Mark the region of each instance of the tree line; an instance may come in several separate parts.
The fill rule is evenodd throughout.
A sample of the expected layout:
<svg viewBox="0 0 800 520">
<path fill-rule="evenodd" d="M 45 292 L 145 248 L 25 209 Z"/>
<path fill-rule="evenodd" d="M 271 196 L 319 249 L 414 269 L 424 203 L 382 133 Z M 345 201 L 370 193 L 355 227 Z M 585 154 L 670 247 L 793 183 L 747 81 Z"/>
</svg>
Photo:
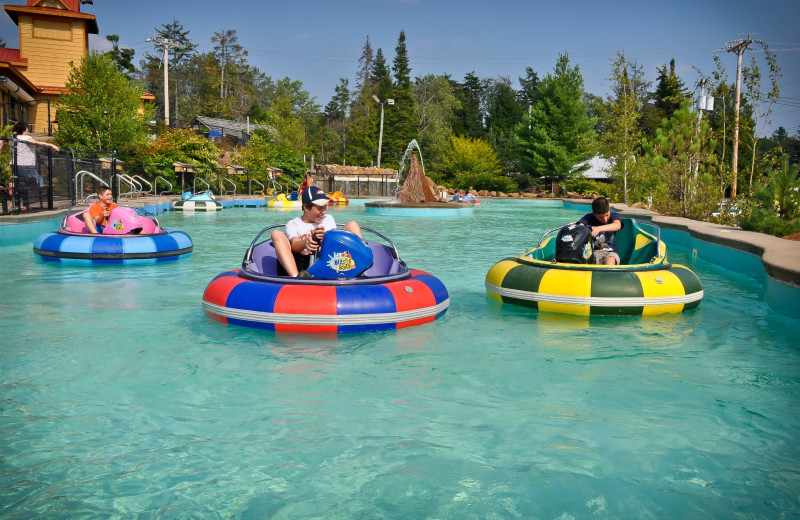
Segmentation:
<svg viewBox="0 0 800 520">
<path fill-rule="evenodd" d="M 449 187 L 510 191 L 544 188 L 555 178 L 572 191 L 594 191 L 628 203 L 641 202 L 663 213 L 708 220 L 726 195 L 754 202 L 764 190 L 775 192 L 774 180 L 786 169 L 788 201 L 766 211 L 791 224 L 774 233 L 791 230 L 797 215 L 796 165 L 800 160 L 800 131 L 791 136 L 782 126 L 769 137 L 760 137 L 779 96 L 777 59 L 764 42 L 761 64 L 754 58 L 743 68 L 739 118 L 736 122 L 736 84 L 717 55 L 715 70 L 703 76 L 703 87 L 715 100 L 714 111 L 698 111 L 693 103 L 693 92 L 676 73 L 674 60 L 660 67 L 654 84 L 647 81 L 637 60 L 620 51 L 611 61 L 609 72 L 610 92 L 605 98 L 586 92 L 580 68 L 562 53 L 551 71 L 536 71 L 528 66 L 517 79 L 518 89 L 510 77 L 482 78 L 471 72 L 458 80 L 448 74 L 413 76 L 404 31 L 400 32 L 391 58 L 365 38 L 354 78 L 340 78 L 328 103 L 323 108 L 303 87 L 301 82 L 287 77 L 274 79 L 250 64 L 235 30 L 222 30 L 211 36 L 212 50 L 199 53 L 187 30 L 176 20 L 156 30 L 159 39 L 171 41 L 169 89 L 164 93 L 161 47 L 156 46 L 133 68 L 133 51 L 119 48 L 114 34 L 108 37 L 114 48 L 104 55 L 129 82 L 157 96 L 156 111 L 163 111 L 165 94 L 170 97 L 171 120 L 189 120 L 196 114 L 268 125 L 270 131 L 255 131 L 247 146 L 233 151 L 237 164 L 260 170 L 270 165 L 299 173 L 307 166 L 302 158 L 314 155 L 318 162 L 368 166 L 376 164 L 382 107 L 384 114 L 381 166 L 397 168 L 408 143 L 415 138 L 423 151 L 427 175 Z M 608 159 L 613 182 L 610 186 L 586 181 L 581 175 L 596 154 Z M 59 112 L 59 140 L 65 145 L 81 136 Z M 193 138 L 162 137 L 169 129 L 162 129 L 157 139 L 173 143 L 148 147 L 161 153 L 182 148 L 180 143 Z M 114 149 L 142 153 L 140 147 L 116 144 Z M 69 94 L 63 99 L 66 110 L 77 114 L 79 103 L 71 108 Z M 737 176 L 733 176 L 734 147 L 737 153 Z M 161 120 L 164 113 L 147 115 Z M 102 125 L 89 132 L 102 132 Z"/>
</svg>

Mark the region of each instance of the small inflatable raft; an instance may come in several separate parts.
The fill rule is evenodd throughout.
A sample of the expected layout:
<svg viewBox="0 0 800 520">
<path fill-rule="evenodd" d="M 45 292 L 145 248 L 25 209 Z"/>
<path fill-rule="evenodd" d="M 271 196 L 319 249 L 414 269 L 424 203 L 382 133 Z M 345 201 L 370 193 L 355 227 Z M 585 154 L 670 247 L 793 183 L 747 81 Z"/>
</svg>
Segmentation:
<svg viewBox="0 0 800 520">
<path fill-rule="evenodd" d="M 181 200 L 172 202 L 172 209 L 176 211 L 199 211 L 208 212 L 219 211 L 223 209 L 223 205 L 217 201 L 211 191 L 206 191 L 192 195 L 190 192 L 185 193 Z"/>
<path fill-rule="evenodd" d="M 271 239 L 262 240 L 261 236 L 283 226 L 271 226 L 261 231 L 246 252 L 240 269 L 221 273 L 208 284 L 203 296 L 203 309 L 208 316 L 221 322 L 277 331 L 324 333 L 340 333 L 396 329 L 432 322 L 445 314 L 450 302 L 448 291 L 439 279 L 424 271 L 408 268 L 389 239 L 368 228 L 361 228 L 384 240 L 387 244 L 361 239 L 351 233 L 340 230 L 329 230 L 324 237 L 319 258 L 308 270 L 314 279 L 304 279 L 277 275 L 278 260 Z"/>
<path fill-rule="evenodd" d="M 621 264 L 612 266 L 589 263 L 569 263 L 557 260 L 558 248 L 555 233 L 563 228 L 556 228 L 544 234 L 537 247 L 517 257 L 503 259 L 492 267 L 486 275 L 485 286 L 490 296 L 503 302 L 529 307 L 543 311 L 583 315 L 652 315 L 681 312 L 698 307 L 703 296 L 702 284 L 696 274 L 686 267 L 668 262 L 666 245 L 660 238 L 660 229 L 655 224 L 622 218 L 623 228 L 615 233 Z M 570 262 L 581 262 L 581 257 L 587 260 L 592 254 L 591 245 L 569 244 L 576 251 L 585 251 L 570 258 Z M 651 232 L 643 231 L 642 226 L 651 227 Z"/>
<path fill-rule="evenodd" d="M 281 209 L 298 209 L 302 207 L 302 204 L 296 191 L 288 196 L 283 193 L 278 194 L 276 198 L 267 202 L 267 206 L 270 208 Z"/>
<path fill-rule="evenodd" d="M 341 192 L 337 190 L 335 192 L 327 194 L 330 200 L 329 205 L 345 205 L 349 204 L 349 200 L 347 197 L 343 196 Z"/>
<path fill-rule="evenodd" d="M 69 214 L 62 219 L 59 231 L 45 233 L 39 236 L 34 243 L 32 251 L 44 261 L 88 263 L 96 264 L 103 263 L 127 264 L 132 263 L 151 263 L 174 260 L 191 253 L 193 248 L 192 239 L 184 232 L 161 228 L 155 216 L 141 209 L 125 206 L 116 206 L 108 217 L 108 224 L 101 235 L 89 233 L 85 226 L 82 215 L 88 208 L 73 214 Z"/>
</svg>

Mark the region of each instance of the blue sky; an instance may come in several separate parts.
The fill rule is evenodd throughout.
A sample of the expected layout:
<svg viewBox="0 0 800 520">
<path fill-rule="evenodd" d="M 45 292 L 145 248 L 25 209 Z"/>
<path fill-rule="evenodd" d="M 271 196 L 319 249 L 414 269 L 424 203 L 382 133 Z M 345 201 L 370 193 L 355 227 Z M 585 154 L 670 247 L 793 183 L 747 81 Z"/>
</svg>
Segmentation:
<svg viewBox="0 0 800 520">
<path fill-rule="evenodd" d="M 729 42 L 748 35 L 766 41 L 776 53 L 784 75 L 779 81 L 783 102 L 775 106 L 767 133 L 781 124 L 793 135 L 800 127 L 800 34 L 797 30 L 800 2 L 783 0 L 676 1 L 668 2 L 597 0 L 526 1 L 348 0 L 265 1 L 261 0 L 214 1 L 136 0 L 94 0 L 94 5 L 83 5 L 82 11 L 96 15 L 100 34 L 89 39 L 91 49 L 107 49 L 106 34 L 119 34 L 121 46 L 135 48 L 137 62 L 153 46 L 144 40 L 155 33 L 154 29 L 175 19 L 182 23 L 200 50 L 210 50 L 213 31 L 236 29 L 240 42 L 249 52 L 249 62 L 275 79 L 287 76 L 302 83 L 323 107 L 329 100 L 340 77 L 350 78 L 353 85 L 358 58 L 368 35 L 375 50 L 380 46 L 390 63 L 400 30 L 405 31 L 412 76 L 447 73 L 459 81 L 471 70 L 481 78 L 506 76 L 515 82 L 529 65 L 542 77 L 552 71 L 559 53 L 568 53 L 572 64 L 580 65 L 587 91 L 605 97 L 608 93 L 611 60 L 620 49 L 642 66 L 651 82 L 656 79 L 656 68 L 675 58 L 679 75 L 692 90 L 699 76 L 694 67 L 708 75 L 714 68 L 712 56 Z M 0 15 L 0 35 L 12 48 L 18 45 L 17 28 L 7 15 Z M 720 55 L 731 79 L 735 77 L 736 55 L 724 51 Z M 763 74 L 766 70 L 762 53 L 747 53 L 744 58 L 759 57 Z"/>
</svg>

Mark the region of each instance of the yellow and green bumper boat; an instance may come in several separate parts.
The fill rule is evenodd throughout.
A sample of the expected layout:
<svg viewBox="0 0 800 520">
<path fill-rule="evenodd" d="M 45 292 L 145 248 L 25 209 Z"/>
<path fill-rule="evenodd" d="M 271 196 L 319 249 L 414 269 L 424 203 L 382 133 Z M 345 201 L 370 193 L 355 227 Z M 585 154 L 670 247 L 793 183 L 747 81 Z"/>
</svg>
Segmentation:
<svg viewBox="0 0 800 520">
<path fill-rule="evenodd" d="M 485 284 L 488 294 L 499 301 L 528 307 L 542 311 L 580 315 L 653 315 L 678 313 L 698 307 L 703 296 L 702 284 L 696 274 L 687 267 L 667 262 L 667 246 L 660 238 L 660 229 L 654 223 L 623 218 L 623 228 L 615 233 L 621 264 L 610 266 L 585 263 L 566 263 L 556 261 L 556 232 L 563 228 L 555 228 L 545 233 L 535 248 L 519 256 L 500 260 L 487 273 Z"/>
</svg>

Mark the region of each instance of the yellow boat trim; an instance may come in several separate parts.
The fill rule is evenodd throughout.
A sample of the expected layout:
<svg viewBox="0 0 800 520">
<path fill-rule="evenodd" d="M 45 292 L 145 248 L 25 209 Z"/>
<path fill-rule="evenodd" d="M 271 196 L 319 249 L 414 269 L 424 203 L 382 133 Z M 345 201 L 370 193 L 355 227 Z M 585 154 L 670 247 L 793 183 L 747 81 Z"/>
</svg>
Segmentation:
<svg viewBox="0 0 800 520">
<path fill-rule="evenodd" d="M 485 284 L 487 291 L 501 296 L 524 300 L 550 303 L 560 305 L 609 307 L 627 307 L 683 305 L 701 300 L 704 294 L 702 290 L 694 293 L 669 296 L 641 297 L 601 297 L 579 296 L 559 294 L 552 294 L 500 287 L 486 280 Z M 539 310 L 546 310 L 540 305 Z M 570 309 L 569 313 L 574 313 L 574 310 Z"/>
</svg>

